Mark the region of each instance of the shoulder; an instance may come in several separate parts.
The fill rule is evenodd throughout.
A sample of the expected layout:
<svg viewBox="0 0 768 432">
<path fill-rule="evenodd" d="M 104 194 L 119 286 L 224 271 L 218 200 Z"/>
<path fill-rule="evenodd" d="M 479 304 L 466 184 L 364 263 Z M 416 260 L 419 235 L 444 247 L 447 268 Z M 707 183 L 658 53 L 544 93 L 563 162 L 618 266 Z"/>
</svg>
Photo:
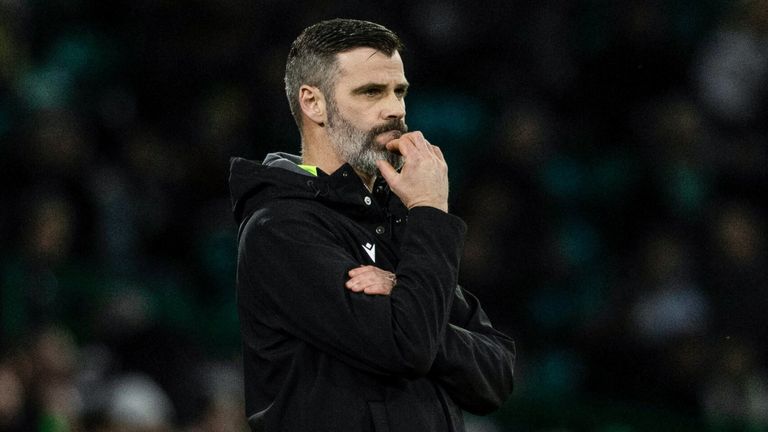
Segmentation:
<svg viewBox="0 0 768 432">
<path fill-rule="evenodd" d="M 287 221 L 305 219 L 313 213 L 313 203 L 306 200 L 280 199 L 276 199 L 270 201 L 254 211 L 247 222 L 250 225 L 255 224 L 259 226 L 277 224 Z"/>
<path fill-rule="evenodd" d="M 309 200 L 278 199 L 271 201 L 255 211 L 243 225 L 241 237 L 247 237 L 258 235 L 280 234 L 281 237 L 293 234 L 306 234 L 306 232 L 320 232 L 329 225 L 333 215 L 323 206 L 316 202 Z"/>
</svg>

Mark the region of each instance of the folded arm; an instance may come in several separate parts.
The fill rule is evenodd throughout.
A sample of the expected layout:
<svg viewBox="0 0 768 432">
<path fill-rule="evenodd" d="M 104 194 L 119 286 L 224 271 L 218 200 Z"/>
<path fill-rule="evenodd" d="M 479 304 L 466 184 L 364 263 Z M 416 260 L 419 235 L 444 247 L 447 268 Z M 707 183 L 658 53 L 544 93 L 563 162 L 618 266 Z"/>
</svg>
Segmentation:
<svg viewBox="0 0 768 432">
<path fill-rule="evenodd" d="M 442 345 L 438 352 L 429 375 L 435 379 L 461 408 L 473 414 L 486 414 L 498 409 L 512 392 L 513 384 L 513 374 L 516 352 L 514 341 L 506 335 L 494 329 L 476 297 L 457 286 L 449 325 Z"/>
<path fill-rule="evenodd" d="M 515 343 L 504 334 L 494 329 L 474 296 L 457 286 L 451 312 L 451 316 L 445 336 L 432 367 L 430 374 L 451 396 L 454 401 L 463 409 L 474 414 L 486 414 L 499 408 L 512 391 L 515 354 Z M 347 287 L 352 291 L 375 295 L 388 295 L 394 288 L 394 274 L 371 266 L 351 271 Z"/>
<path fill-rule="evenodd" d="M 430 207 L 418 207 L 410 211 L 408 225 L 401 244 L 399 265 L 395 271 L 397 278 L 397 289 L 387 296 L 373 296 L 354 293 L 345 288 L 348 272 L 360 265 L 334 233 L 309 211 L 295 207 L 279 209 L 274 207 L 255 213 L 243 231 L 240 244 L 240 275 L 248 280 L 238 292 L 239 307 L 246 320 L 256 320 L 306 342 L 360 369 L 381 374 L 403 376 L 424 376 L 430 370 L 444 335 L 451 309 L 465 227 L 460 219 Z"/>
</svg>

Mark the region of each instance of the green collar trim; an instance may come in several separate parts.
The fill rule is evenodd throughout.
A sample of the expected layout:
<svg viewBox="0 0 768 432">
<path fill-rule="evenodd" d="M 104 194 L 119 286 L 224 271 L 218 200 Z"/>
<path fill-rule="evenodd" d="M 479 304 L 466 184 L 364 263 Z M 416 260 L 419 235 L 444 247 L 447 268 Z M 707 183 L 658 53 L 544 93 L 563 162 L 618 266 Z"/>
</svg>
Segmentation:
<svg viewBox="0 0 768 432">
<path fill-rule="evenodd" d="M 298 167 L 306 171 L 312 175 L 315 176 L 317 176 L 317 166 L 305 165 L 303 165 L 299 164 Z"/>
</svg>

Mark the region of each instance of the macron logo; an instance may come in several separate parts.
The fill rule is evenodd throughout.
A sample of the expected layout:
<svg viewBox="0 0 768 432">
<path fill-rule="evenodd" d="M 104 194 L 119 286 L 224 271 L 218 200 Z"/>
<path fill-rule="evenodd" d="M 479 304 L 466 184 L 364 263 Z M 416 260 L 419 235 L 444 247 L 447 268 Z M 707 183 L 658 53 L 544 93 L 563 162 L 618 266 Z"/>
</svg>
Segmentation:
<svg viewBox="0 0 768 432">
<path fill-rule="evenodd" d="M 367 243 L 364 245 L 362 245 L 364 249 L 373 262 L 375 263 L 375 244 Z"/>
</svg>

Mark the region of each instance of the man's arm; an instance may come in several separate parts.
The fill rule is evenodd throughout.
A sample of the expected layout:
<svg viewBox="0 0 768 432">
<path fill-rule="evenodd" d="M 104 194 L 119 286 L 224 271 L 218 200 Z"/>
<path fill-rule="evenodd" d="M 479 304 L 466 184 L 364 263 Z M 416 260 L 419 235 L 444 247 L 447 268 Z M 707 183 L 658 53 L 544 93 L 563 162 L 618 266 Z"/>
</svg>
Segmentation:
<svg viewBox="0 0 768 432">
<path fill-rule="evenodd" d="M 511 338 L 494 329 L 481 307 L 476 297 L 457 286 L 446 334 L 429 375 L 439 383 L 462 409 L 475 414 L 486 414 L 498 409 L 512 391 L 514 362 L 516 353 L 514 343 Z M 377 295 L 387 295 L 395 289 L 392 278 L 395 274 L 370 266 L 350 271 L 351 278 L 347 283 L 347 288 L 353 291 Z"/>
<path fill-rule="evenodd" d="M 439 383 L 462 409 L 474 414 L 487 414 L 499 408 L 513 390 L 513 372 L 516 355 L 515 345 L 512 339 L 492 327 L 477 298 L 457 285 L 449 324 L 444 339 L 429 375 Z"/>
<path fill-rule="evenodd" d="M 346 249 L 348 241 L 337 239 L 325 220 L 316 217 L 314 208 L 304 208 L 298 202 L 278 201 L 255 213 L 244 229 L 240 242 L 238 275 L 242 274 L 246 281 L 238 281 L 240 310 L 245 321 L 255 320 L 288 333 L 359 368 L 380 373 L 404 376 L 423 376 L 429 371 L 444 335 L 451 309 L 466 225 L 461 220 L 446 213 L 448 193 L 447 165 L 439 149 L 429 144 L 419 132 L 411 132 L 389 142 L 387 148 L 401 153 L 406 161 L 398 174 L 385 160 L 376 162 L 392 189 L 409 209 L 409 220 L 400 245 L 400 259 L 396 269 L 398 290 L 389 296 L 354 295 L 345 289 L 347 273 L 359 265 Z M 244 341 L 255 344 L 259 341 Z"/>
<path fill-rule="evenodd" d="M 493 328 L 476 298 L 463 292 L 457 287 L 451 318 L 433 365 L 431 374 L 463 409 L 475 413 L 485 413 L 495 410 L 506 398 L 512 389 L 513 366 L 515 357 L 514 342 Z M 399 174 L 386 161 L 377 161 L 377 165 L 391 188 L 408 208 L 418 205 L 430 205 L 447 212 L 448 185 L 447 180 L 447 166 L 439 148 L 430 144 L 418 131 L 387 143 L 388 150 L 401 152 L 407 162 Z M 443 178 L 443 181 L 428 182 L 418 177 L 430 171 L 437 173 L 430 178 Z M 418 167 L 425 166 L 419 170 L 408 170 L 411 163 Z M 399 288 L 399 283 L 391 293 L 396 294 Z"/>
<path fill-rule="evenodd" d="M 297 338 L 359 369 L 382 374 L 402 376 L 424 376 L 429 371 L 445 332 L 451 309 L 465 227 L 462 220 L 431 207 L 420 207 L 410 210 L 408 223 L 401 245 L 401 255 L 397 270 L 397 290 L 389 296 L 371 296 L 353 293 L 345 288 L 348 272 L 360 265 L 311 208 L 304 208 L 288 202 L 276 202 L 268 208 L 255 213 L 244 229 L 240 244 L 239 276 L 248 280 L 238 280 L 238 298 L 245 327 L 251 321 L 257 321 Z M 257 345 L 258 341 L 244 340 L 246 344 Z"/>
</svg>

